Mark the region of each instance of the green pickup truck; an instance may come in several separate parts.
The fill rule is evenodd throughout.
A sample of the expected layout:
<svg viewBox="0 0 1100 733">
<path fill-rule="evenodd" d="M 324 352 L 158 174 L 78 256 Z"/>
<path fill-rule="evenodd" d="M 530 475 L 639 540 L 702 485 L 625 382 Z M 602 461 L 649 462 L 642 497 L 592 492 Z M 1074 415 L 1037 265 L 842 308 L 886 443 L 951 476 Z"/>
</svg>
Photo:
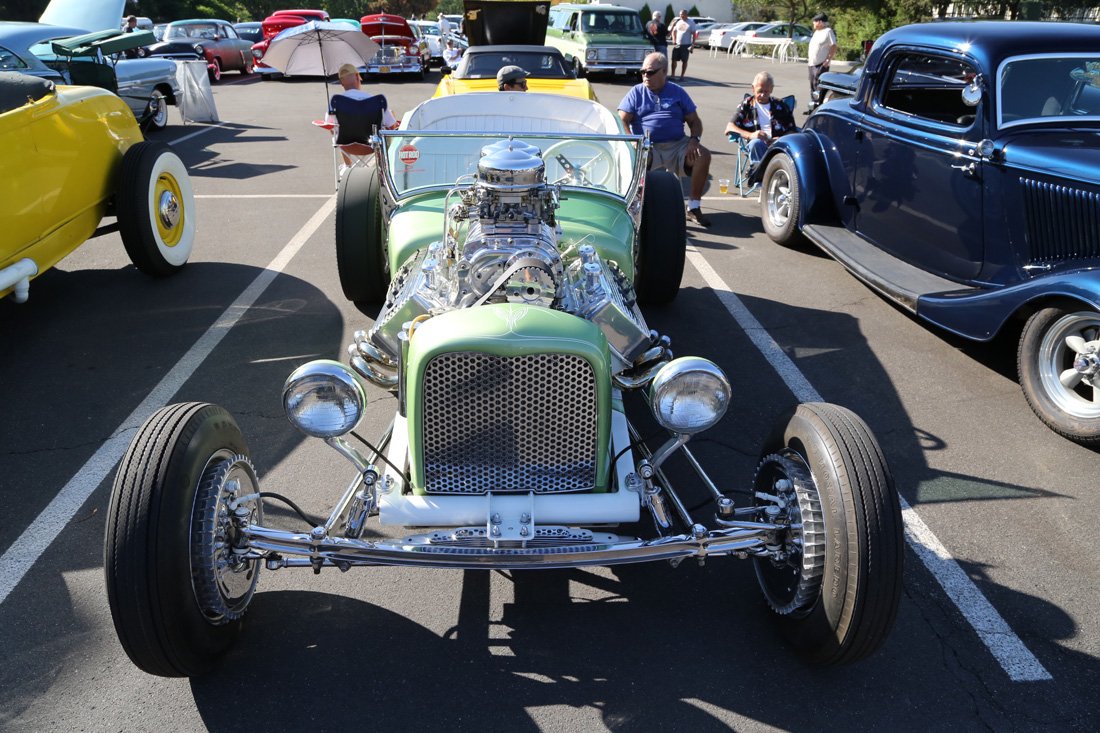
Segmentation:
<svg viewBox="0 0 1100 733">
<path fill-rule="evenodd" d="M 643 59 L 654 49 L 645 35 L 639 12 L 630 8 L 610 5 L 561 4 L 551 7 L 545 44 L 558 48 L 575 69 L 578 79 L 589 73 L 598 73 L 622 75 L 630 74 L 638 76 Z"/>
</svg>

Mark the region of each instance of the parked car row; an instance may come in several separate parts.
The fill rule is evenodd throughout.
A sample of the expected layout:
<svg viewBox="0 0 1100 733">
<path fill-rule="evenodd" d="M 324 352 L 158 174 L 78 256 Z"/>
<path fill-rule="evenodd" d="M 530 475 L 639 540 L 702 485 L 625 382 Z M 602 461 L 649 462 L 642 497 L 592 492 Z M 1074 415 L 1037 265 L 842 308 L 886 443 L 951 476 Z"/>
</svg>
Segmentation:
<svg viewBox="0 0 1100 733">
<path fill-rule="evenodd" d="M 785 22 L 740 22 L 717 24 L 711 26 L 708 33 L 699 33 L 696 37 L 695 46 L 728 50 L 738 39 L 778 39 L 789 38 L 796 42 L 807 43 L 813 35 L 813 29 L 804 25 Z"/>
</svg>

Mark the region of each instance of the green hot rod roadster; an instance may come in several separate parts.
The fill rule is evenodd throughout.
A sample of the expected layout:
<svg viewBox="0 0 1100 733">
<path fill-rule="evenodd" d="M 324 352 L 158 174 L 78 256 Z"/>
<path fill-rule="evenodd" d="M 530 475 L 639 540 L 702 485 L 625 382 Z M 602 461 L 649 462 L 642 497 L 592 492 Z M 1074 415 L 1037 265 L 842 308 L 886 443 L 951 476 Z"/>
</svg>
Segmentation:
<svg viewBox="0 0 1100 733">
<path fill-rule="evenodd" d="M 299 431 L 326 442 L 351 465 L 351 481 L 334 492 L 329 518 L 296 532 L 265 524 L 264 504 L 282 497 L 261 490 L 245 439 L 231 416 L 217 405 L 194 403 L 165 406 L 143 425 L 117 471 L 109 512 L 105 564 L 110 605 L 121 644 L 135 664 L 153 675 L 196 675 L 211 667 L 237 636 L 261 569 L 390 566 L 527 570 L 732 556 L 752 560 L 762 592 L 795 648 L 822 665 L 854 661 L 878 649 L 894 623 L 901 587 L 902 542 L 899 503 L 886 462 L 867 425 L 847 409 L 822 403 L 800 405 L 780 420 L 763 447 L 746 506 L 739 506 L 706 476 L 685 443 L 720 421 L 731 399 L 731 385 L 718 365 L 698 357 L 673 358 L 668 339 L 648 327 L 638 304 L 668 302 L 678 291 L 685 260 L 686 235 L 680 183 L 668 172 L 646 172 L 648 140 L 626 134 L 614 114 L 594 102 L 560 95 L 492 93 L 433 98 L 404 116 L 400 130 L 379 132 L 372 160 L 349 168 L 339 184 L 336 224 L 337 261 L 344 294 L 364 308 L 381 304 L 371 329 L 356 332 L 346 363 L 324 360 L 302 364 L 286 380 L 282 399 L 288 419 Z M 669 482 L 662 464 L 678 450 L 684 453 L 713 495 L 705 522 L 693 517 Z M 398 406 L 388 429 L 372 443 L 354 431 L 366 408 L 365 381 L 394 391 Z M 625 401 L 640 394 L 668 438 L 651 451 L 627 416 Z"/>
</svg>

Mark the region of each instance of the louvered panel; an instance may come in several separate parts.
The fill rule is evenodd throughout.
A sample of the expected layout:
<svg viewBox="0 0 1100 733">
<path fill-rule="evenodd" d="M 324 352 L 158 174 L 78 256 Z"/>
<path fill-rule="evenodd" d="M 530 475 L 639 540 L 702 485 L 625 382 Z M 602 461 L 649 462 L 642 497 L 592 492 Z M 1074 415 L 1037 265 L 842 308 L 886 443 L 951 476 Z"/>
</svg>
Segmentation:
<svg viewBox="0 0 1100 733">
<path fill-rule="evenodd" d="M 1100 257 L 1100 195 L 1074 188 L 1021 177 L 1020 182 L 1023 189 L 1030 263 L 1050 263 Z"/>
</svg>

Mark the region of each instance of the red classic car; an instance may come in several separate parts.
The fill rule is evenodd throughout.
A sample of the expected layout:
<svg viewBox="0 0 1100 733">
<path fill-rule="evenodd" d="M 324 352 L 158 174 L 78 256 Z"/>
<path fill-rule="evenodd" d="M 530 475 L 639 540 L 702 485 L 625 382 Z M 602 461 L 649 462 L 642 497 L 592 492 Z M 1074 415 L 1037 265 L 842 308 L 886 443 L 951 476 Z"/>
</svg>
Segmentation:
<svg viewBox="0 0 1100 733">
<path fill-rule="evenodd" d="M 282 73 L 262 63 L 262 59 L 272 39 L 284 30 L 316 20 L 329 22 L 330 17 L 327 11 L 309 9 L 278 10 L 262 21 L 263 40 L 252 45 L 251 49 L 255 64 L 255 72 L 262 74 L 264 80 L 282 77 Z"/>
<path fill-rule="evenodd" d="M 411 73 L 422 79 L 430 62 L 430 52 L 426 42 L 418 39 L 405 19 L 397 15 L 383 13 L 363 16 L 361 22 L 363 32 L 380 45 L 380 49 L 374 57 L 367 62 L 366 74 Z"/>
</svg>

